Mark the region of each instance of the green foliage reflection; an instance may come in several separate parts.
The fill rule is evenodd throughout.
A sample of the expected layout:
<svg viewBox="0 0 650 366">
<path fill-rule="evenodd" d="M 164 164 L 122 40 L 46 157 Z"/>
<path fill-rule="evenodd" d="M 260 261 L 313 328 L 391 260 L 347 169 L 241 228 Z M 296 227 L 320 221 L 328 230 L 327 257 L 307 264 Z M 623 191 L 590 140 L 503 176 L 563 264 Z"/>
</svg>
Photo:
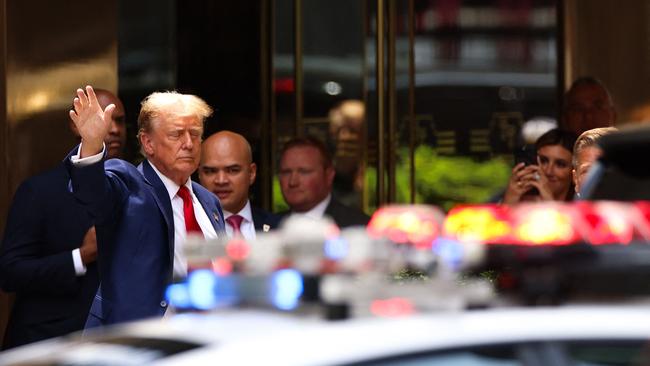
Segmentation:
<svg viewBox="0 0 650 366">
<path fill-rule="evenodd" d="M 447 211 L 455 205 L 462 203 L 478 203 L 485 202 L 506 186 L 510 174 L 512 162 L 505 158 L 500 157 L 479 161 L 471 157 L 438 155 L 434 148 L 422 144 L 415 150 L 415 203 L 424 203 L 438 206 Z M 409 172 L 410 166 L 408 148 L 399 149 L 398 163 L 396 170 L 396 201 L 402 203 L 410 202 Z M 373 200 L 376 195 L 376 171 L 374 167 L 366 168 L 365 177 L 366 196 L 369 200 L 365 211 L 370 214 L 377 208 Z M 287 206 L 281 194 L 278 179 L 274 176 L 273 189 L 273 206 L 275 212 L 286 210 Z"/>
<path fill-rule="evenodd" d="M 415 152 L 415 202 L 437 205 L 447 211 L 455 205 L 462 203 L 478 203 L 485 202 L 507 184 L 511 169 L 511 162 L 504 158 L 495 158 L 482 161 L 478 161 L 471 157 L 455 156 L 439 156 L 434 149 L 425 145 L 420 145 Z M 399 160 L 396 170 L 396 201 L 403 203 L 410 202 L 409 174 L 410 160 L 408 149 L 404 148 L 399 150 Z M 376 172 L 373 167 L 366 171 L 366 186 L 369 197 L 375 197 L 376 181 Z"/>
</svg>

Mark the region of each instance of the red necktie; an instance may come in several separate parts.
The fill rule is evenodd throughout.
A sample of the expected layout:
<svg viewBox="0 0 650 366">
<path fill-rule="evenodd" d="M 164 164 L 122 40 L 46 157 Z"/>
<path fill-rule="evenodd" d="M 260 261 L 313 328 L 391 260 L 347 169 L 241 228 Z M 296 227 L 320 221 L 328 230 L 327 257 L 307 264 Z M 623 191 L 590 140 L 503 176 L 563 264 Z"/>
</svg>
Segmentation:
<svg viewBox="0 0 650 366">
<path fill-rule="evenodd" d="M 243 220 L 243 217 L 239 215 L 230 215 L 226 220 L 228 223 L 233 229 L 233 237 L 236 236 L 243 236 L 240 229 L 241 228 L 241 224 Z"/>
<path fill-rule="evenodd" d="M 183 202 L 183 208 L 185 223 L 186 231 L 188 234 L 193 232 L 202 234 L 202 231 L 195 217 L 193 205 L 191 195 L 189 189 L 185 186 L 181 186 L 177 194 L 182 198 Z"/>
</svg>

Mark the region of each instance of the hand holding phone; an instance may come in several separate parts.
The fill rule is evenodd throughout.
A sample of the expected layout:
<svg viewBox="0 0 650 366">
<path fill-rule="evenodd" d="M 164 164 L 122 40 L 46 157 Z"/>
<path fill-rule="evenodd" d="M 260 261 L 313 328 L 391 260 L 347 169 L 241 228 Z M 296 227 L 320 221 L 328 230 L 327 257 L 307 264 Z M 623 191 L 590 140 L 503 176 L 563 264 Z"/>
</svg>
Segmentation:
<svg viewBox="0 0 650 366">
<path fill-rule="evenodd" d="M 537 165 L 537 155 L 535 146 L 529 144 L 517 149 L 514 154 L 515 160 L 515 165 L 523 162 L 526 166 L 531 165 Z"/>
</svg>

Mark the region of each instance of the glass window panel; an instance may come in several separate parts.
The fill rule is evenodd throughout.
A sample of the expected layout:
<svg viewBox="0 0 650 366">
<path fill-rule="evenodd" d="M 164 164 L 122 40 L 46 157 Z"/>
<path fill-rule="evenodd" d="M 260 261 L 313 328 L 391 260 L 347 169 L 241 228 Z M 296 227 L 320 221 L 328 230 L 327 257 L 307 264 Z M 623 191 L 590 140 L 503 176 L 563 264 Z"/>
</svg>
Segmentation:
<svg viewBox="0 0 650 366">
<path fill-rule="evenodd" d="M 518 0 L 506 1 L 457 1 L 416 2 L 415 26 L 416 33 L 415 42 L 417 143 L 415 147 L 416 171 L 416 202 L 435 204 L 447 209 L 457 203 L 486 201 L 506 185 L 512 162 L 512 154 L 521 127 L 525 121 L 541 116 L 554 120 L 556 112 L 556 43 L 555 2 Z M 400 139 L 400 151 L 405 150 L 404 139 Z M 399 40 L 407 39 L 407 33 L 400 33 Z M 402 168 L 408 161 L 402 158 L 400 162 Z M 398 185 L 405 180 L 397 176 Z M 398 168 L 398 175 L 406 169 Z"/>
</svg>

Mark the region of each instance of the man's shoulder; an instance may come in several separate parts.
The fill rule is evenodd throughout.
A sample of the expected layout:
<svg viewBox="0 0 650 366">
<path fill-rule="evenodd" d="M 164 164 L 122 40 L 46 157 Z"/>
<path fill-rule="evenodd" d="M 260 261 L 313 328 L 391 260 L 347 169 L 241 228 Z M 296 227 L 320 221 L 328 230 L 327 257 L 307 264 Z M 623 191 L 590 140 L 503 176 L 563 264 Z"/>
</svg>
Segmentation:
<svg viewBox="0 0 650 366">
<path fill-rule="evenodd" d="M 114 159 L 109 159 L 104 162 L 105 169 L 108 171 L 124 174 L 133 175 L 142 175 L 142 172 L 140 168 L 141 165 L 137 167 L 128 161 L 116 158 L 112 158 Z"/>
<path fill-rule="evenodd" d="M 370 221 L 370 217 L 358 208 L 345 205 L 334 198 L 332 198 L 325 211 L 325 214 L 332 217 L 339 226 L 343 227 L 348 226 L 365 225 Z"/>
<path fill-rule="evenodd" d="M 69 179 L 69 176 L 63 164 L 60 164 L 55 167 L 39 173 L 25 179 L 19 186 L 17 193 L 27 191 L 31 191 L 35 194 L 46 194 L 52 191 L 61 192 L 66 191 L 66 185 Z"/>
<path fill-rule="evenodd" d="M 216 195 L 215 195 L 204 187 L 198 183 L 192 180 L 192 188 L 196 197 L 202 202 L 206 204 L 215 205 L 213 206 L 221 207 L 220 202 Z"/>
<path fill-rule="evenodd" d="M 69 175 L 63 163 L 60 163 L 46 170 L 40 172 L 26 179 L 25 181 L 34 182 L 46 182 L 56 180 L 69 180 Z"/>
<path fill-rule="evenodd" d="M 218 200 L 216 196 L 211 192 L 204 187 L 199 183 L 194 181 L 192 181 L 192 188 L 194 191 L 195 195 L 201 195 L 203 199 L 204 198 L 208 198 L 212 200 Z"/>
</svg>

